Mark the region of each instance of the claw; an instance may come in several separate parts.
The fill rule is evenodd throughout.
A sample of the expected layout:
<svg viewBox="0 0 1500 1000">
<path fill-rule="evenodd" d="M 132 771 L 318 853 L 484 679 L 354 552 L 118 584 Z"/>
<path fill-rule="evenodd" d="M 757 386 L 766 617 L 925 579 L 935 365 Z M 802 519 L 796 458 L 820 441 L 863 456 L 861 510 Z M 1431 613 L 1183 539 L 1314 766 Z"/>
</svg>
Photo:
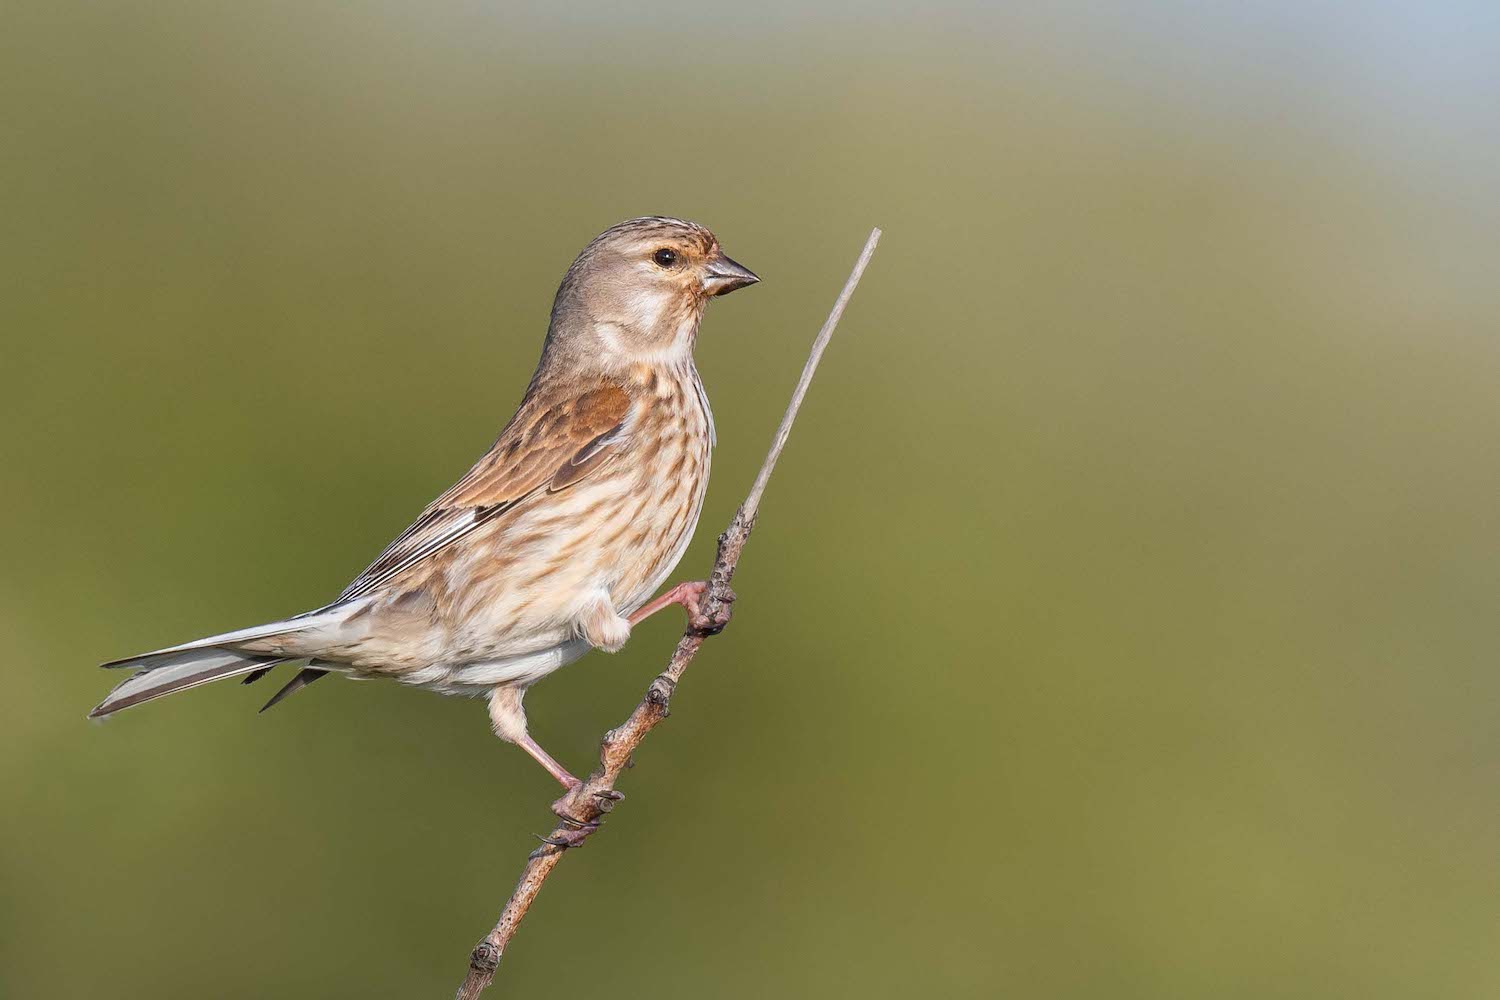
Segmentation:
<svg viewBox="0 0 1500 1000">
<path fill-rule="evenodd" d="M 702 607 L 701 594 L 693 599 L 689 608 L 689 624 L 693 631 L 705 636 L 715 635 L 723 631 L 732 618 L 732 604 L 737 598 L 732 589 L 727 589 L 712 613 L 706 612 Z"/>
<path fill-rule="evenodd" d="M 537 835 L 537 839 L 545 845 L 565 850 L 583 846 L 588 836 L 600 827 L 598 823 L 584 825 L 577 829 L 569 829 L 557 831 L 546 837 Z"/>
</svg>

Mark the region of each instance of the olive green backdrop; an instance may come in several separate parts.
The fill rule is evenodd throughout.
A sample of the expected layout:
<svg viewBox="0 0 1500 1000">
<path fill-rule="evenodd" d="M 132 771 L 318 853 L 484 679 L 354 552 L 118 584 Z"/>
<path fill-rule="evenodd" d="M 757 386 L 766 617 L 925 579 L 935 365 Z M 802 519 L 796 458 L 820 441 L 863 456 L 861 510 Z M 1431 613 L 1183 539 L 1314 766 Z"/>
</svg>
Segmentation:
<svg viewBox="0 0 1500 1000">
<path fill-rule="evenodd" d="M 556 792 L 538 767 L 491 736 L 482 705 L 389 686 L 330 681 L 259 717 L 267 686 L 208 688 L 92 725 L 82 717 L 110 686 L 98 661 L 298 611 L 325 602 L 480 452 L 512 410 L 536 357 L 555 283 L 577 249 L 607 224 L 648 212 L 705 222 L 764 282 L 709 309 L 699 351 L 720 434 L 707 512 L 681 575 L 699 575 L 761 458 L 809 343 L 871 224 L 887 235 L 815 383 L 741 569 L 736 622 L 699 657 L 604 833 L 561 866 L 505 959 L 496 996 L 775 997 L 1490 997 L 1500 990 L 1500 674 L 1495 657 L 1500 554 L 1497 21 L 1492 5 L 1173 4 L 869 7 L 645 5 L 548 11 L 497 3 L 26 3 L 6 5 L 0 41 L 0 469 L 0 635 L 0 992 L 9 997 L 444 997 L 506 894 Z M 577 769 L 663 663 L 681 619 L 664 613 L 616 656 L 592 655 L 532 691 L 533 732 Z"/>
</svg>

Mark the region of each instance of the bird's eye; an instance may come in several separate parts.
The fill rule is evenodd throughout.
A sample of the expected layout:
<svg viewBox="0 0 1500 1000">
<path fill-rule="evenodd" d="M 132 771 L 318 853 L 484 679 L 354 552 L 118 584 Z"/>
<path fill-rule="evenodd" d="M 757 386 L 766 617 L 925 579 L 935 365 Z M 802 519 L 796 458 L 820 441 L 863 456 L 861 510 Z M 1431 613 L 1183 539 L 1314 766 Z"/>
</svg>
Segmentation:
<svg viewBox="0 0 1500 1000">
<path fill-rule="evenodd" d="M 655 251 L 653 255 L 653 260 L 659 265 L 663 267 L 673 267 L 678 261 L 678 255 L 676 251 L 668 248 L 662 248 Z"/>
</svg>

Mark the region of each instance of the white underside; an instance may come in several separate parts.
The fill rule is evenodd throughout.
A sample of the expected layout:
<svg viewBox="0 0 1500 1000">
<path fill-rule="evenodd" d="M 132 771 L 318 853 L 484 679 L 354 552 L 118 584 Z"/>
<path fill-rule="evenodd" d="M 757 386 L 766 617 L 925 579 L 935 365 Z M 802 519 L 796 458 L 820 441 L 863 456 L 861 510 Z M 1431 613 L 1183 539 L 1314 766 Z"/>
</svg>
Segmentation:
<svg viewBox="0 0 1500 1000">
<path fill-rule="evenodd" d="M 401 683 L 448 695 L 475 696 L 486 694 L 497 685 L 528 687 L 549 674 L 581 658 L 591 647 L 584 639 L 576 639 L 544 650 L 459 666 L 437 664 L 396 676 Z"/>
</svg>

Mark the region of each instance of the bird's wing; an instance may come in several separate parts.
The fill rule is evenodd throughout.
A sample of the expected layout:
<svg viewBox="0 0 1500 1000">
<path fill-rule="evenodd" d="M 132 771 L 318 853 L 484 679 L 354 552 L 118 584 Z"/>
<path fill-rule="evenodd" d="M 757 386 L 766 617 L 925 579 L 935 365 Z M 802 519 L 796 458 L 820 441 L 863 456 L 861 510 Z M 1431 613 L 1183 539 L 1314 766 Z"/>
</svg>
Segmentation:
<svg viewBox="0 0 1500 1000">
<path fill-rule="evenodd" d="M 487 453 L 456 484 L 439 497 L 341 594 L 340 602 L 360 597 L 538 493 L 554 493 L 573 485 L 609 461 L 620 449 L 631 404 L 630 395 L 617 385 L 605 384 L 555 395 L 530 395 Z"/>
</svg>

